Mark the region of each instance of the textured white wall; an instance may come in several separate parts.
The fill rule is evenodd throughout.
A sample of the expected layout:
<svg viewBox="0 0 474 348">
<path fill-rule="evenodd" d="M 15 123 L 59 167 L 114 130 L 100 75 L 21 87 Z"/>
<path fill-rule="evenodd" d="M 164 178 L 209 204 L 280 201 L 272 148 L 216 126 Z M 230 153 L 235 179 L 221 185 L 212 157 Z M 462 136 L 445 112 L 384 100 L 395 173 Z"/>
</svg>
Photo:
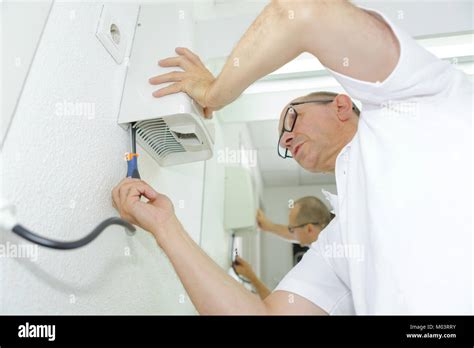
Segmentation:
<svg viewBox="0 0 474 348">
<path fill-rule="evenodd" d="M 17 206 L 17 217 L 24 225 L 45 236 L 67 240 L 76 239 L 87 233 L 103 219 L 117 215 L 111 204 L 111 190 L 124 176 L 127 168 L 122 155 L 129 150 L 129 134 L 116 124 L 126 67 L 117 65 L 94 36 L 101 8 L 100 3 L 56 3 L 53 8 L 3 150 L 4 167 L 1 177 L 4 195 Z M 168 260 L 148 233 L 140 231 L 133 237 L 127 236 L 121 227 L 111 227 L 89 245 L 81 249 L 70 251 L 59 251 L 40 248 L 37 261 L 18 258 L 3 258 L 0 263 L 0 314 L 101 313 L 181 314 L 195 312 Z M 139 159 L 142 176 L 158 190 L 169 195 L 175 204 L 178 215 L 193 238 L 199 242 L 200 232 L 204 167 L 202 162 L 170 168 L 160 168 L 144 152 Z M 65 103 L 84 103 L 94 114 L 63 115 L 59 107 Z M 130 30 L 135 23 L 137 6 L 123 4 L 121 9 L 128 21 L 125 25 Z M 11 233 L 1 233 L 0 244 L 24 242 Z"/>
<path fill-rule="evenodd" d="M 271 289 L 275 288 L 278 283 L 288 272 L 293 266 L 292 244 L 285 240 L 270 233 L 261 232 L 261 271 L 262 281 Z M 336 194 L 336 185 L 308 185 L 306 186 L 266 187 L 263 192 L 263 201 L 265 209 L 265 213 L 269 219 L 276 223 L 287 225 L 289 209 L 288 206 L 290 199 L 294 201 L 302 197 L 311 195 L 320 198 L 330 209 L 330 205 L 321 192 L 321 188 Z"/>
</svg>

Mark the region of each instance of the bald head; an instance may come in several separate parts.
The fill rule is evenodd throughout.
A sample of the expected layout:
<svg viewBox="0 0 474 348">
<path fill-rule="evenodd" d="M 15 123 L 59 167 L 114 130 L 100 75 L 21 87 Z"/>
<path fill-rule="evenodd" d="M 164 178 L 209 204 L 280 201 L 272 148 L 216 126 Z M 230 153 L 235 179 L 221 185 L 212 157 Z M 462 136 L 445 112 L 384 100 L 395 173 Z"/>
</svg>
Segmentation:
<svg viewBox="0 0 474 348">
<path fill-rule="evenodd" d="M 336 98 L 339 94 L 337 93 L 325 91 L 320 91 L 316 92 L 313 92 L 304 96 L 299 97 L 291 101 L 290 104 L 296 102 L 317 101 L 328 100 L 332 100 Z M 358 116 L 360 115 L 360 111 L 358 107 L 352 102 L 353 109 L 355 114 Z"/>
</svg>

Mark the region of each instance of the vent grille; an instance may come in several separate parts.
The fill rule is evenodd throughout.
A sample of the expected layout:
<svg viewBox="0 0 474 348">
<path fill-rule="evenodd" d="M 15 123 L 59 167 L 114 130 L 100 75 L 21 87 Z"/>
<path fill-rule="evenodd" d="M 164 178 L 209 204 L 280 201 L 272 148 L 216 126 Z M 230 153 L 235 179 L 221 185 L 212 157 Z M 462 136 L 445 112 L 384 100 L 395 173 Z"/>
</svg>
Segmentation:
<svg viewBox="0 0 474 348">
<path fill-rule="evenodd" d="M 140 121 L 135 124 L 136 132 L 139 142 L 152 156 L 156 157 L 159 161 L 171 154 L 176 153 L 186 152 L 185 148 L 176 140 L 166 122 L 161 118 L 160 118 L 150 120 Z"/>
</svg>

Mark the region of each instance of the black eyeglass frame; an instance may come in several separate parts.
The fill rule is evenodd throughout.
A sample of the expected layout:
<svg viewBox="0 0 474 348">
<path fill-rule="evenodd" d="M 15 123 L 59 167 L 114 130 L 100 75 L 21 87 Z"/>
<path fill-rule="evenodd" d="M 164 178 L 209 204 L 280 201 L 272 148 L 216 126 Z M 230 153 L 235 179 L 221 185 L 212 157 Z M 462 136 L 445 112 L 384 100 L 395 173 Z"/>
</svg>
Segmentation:
<svg viewBox="0 0 474 348">
<path fill-rule="evenodd" d="M 293 158 L 292 155 L 288 155 L 288 148 L 283 149 L 285 150 L 285 151 L 284 155 L 280 153 L 280 142 L 285 132 L 292 132 L 294 129 L 297 120 L 298 114 L 294 106 L 296 106 L 310 103 L 327 104 L 333 101 L 334 101 L 334 99 L 326 100 L 315 100 L 296 102 L 289 104 L 286 110 L 285 115 L 283 119 L 282 128 L 278 141 L 277 148 L 278 156 L 284 159 L 289 158 Z M 288 115 L 289 109 L 293 109 L 295 116 L 291 129 L 286 129 L 285 126 L 285 122 Z M 353 103 L 353 110 L 357 110 L 356 109 Z"/>
<path fill-rule="evenodd" d="M 309 224 L 315 225 L 319 225 L 319 222 L 307 222 L 309 223 L 305 223 L 297 226 L 288 226 L 288 229 L 289 233 L 293 234 L 295 229 L 298 228 L 303 227 Z"/>
</svg>

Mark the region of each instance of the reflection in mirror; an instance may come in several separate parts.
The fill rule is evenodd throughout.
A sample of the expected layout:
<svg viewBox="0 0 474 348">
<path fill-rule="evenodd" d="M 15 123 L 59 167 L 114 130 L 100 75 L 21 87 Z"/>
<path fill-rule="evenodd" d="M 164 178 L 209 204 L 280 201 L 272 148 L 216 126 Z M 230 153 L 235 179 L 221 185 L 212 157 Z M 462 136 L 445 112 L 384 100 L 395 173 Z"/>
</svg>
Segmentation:
<svg viewBox="0 0 474 348">
<path fill-rule="evenodd" d="M 262 297 L 267 296 L 290 269 L 301 259 L 309 244 L 316 239 L 323 226 L 327 224 L 332 217 L 330 213 L 331 207 L 321 190 L 336 193 L 335 179 L 333 174 L 319 174 L 307 172 L 292 159 L 283 159 L 278 156 L 276 149 L 278 138 L 278 120 L 259 120 L 248 122 L 223 122 L 221 117 L 215 117 L 214 121 L 220 135 L 216 140 L 215 154 L 213 158 L 206 162 L 203 212 L 202 217 L 201 246 L 218 264 L 249 290 Z M 241 194 L 246 190 L 244 183 L 234 182 L 221 185 L 222 181 L 229 180 L 228 167 L 239 167 L 247 172 L 252 182 L 252 196 Z M 252 206 L 253 216 L 253 225 L 245 228 L 232 228 L 238 225 L 238 219 L 245 219 L 245 213 Z M 230 227 L 226 217 L 226 208 L 232 210 L 238 218 Z M 309 196 L 313 196 L 303 209 L 299 208 L 298 199 Z M 222 202 L 216 202 L 216 197 L 220 197 L 218 187 L 224 187 L 224 198 Z M 211 222 L 216 215 L 220 216 L 221 225 L 213 226 Z M 289 232 L 288 225 L 298 226 L 307 223 L 313 223 L 295 228 L 293 233 Z M 234 191 L 240 193 L 240 197 L 235 195 Z"/>
</svg>

